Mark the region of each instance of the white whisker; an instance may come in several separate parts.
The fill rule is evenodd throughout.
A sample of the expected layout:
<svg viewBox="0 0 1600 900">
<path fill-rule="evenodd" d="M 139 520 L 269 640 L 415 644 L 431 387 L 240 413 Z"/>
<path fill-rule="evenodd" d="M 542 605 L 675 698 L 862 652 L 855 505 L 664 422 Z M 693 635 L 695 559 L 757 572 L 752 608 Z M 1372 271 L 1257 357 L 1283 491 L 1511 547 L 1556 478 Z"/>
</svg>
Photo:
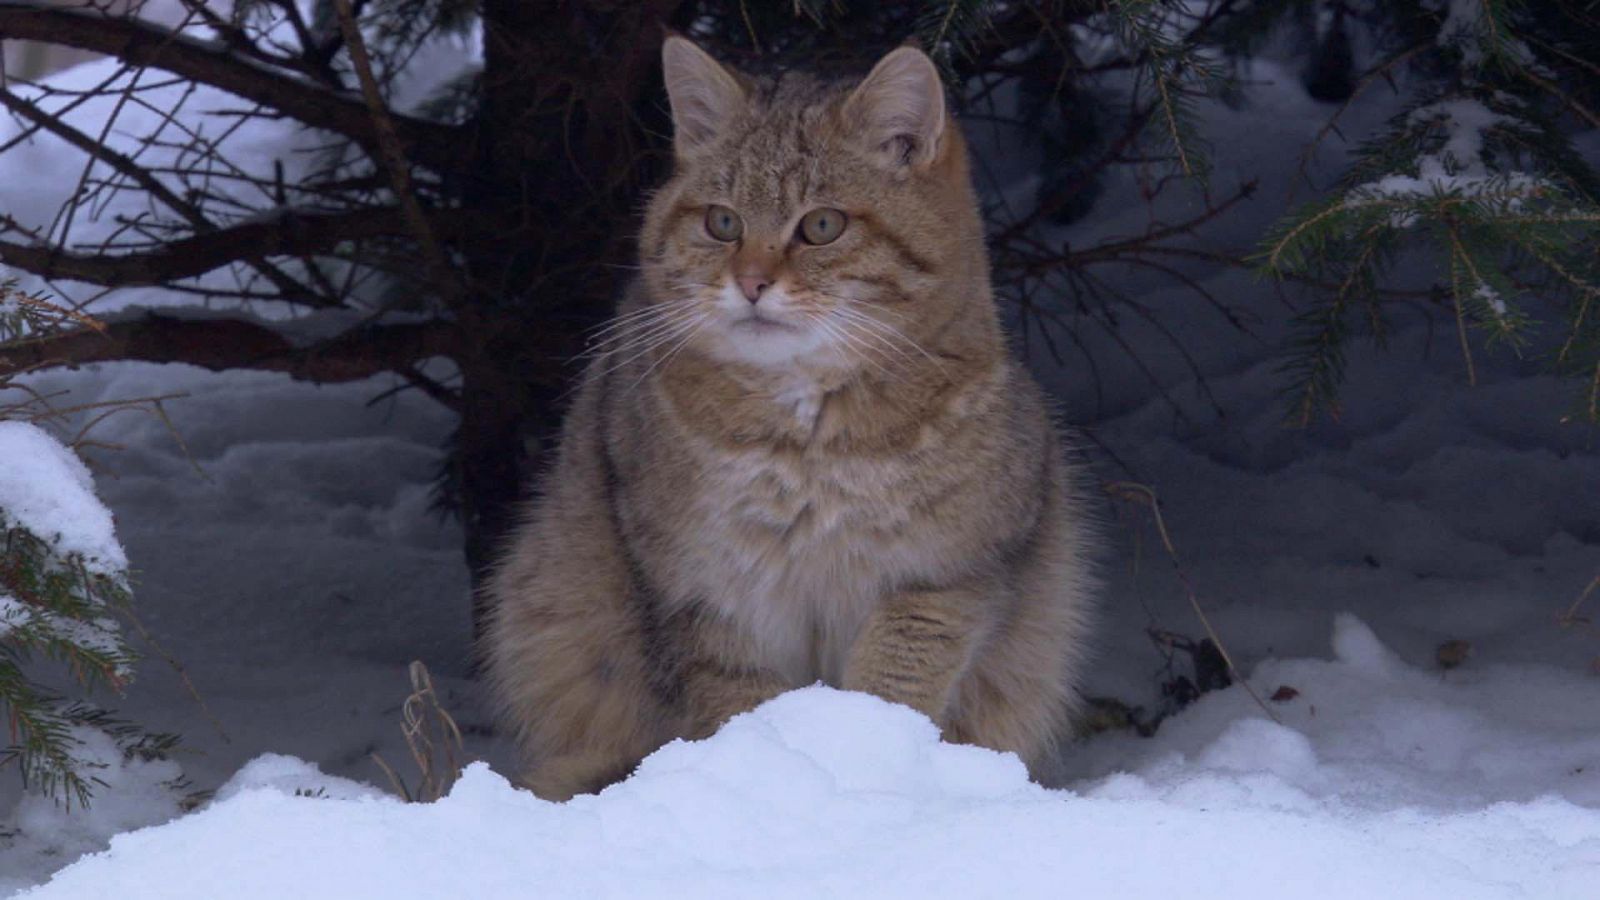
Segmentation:
<svg viewBox="0 0 1600 900">
<path fill-rule="evenodd" d="M 580 354 L 580 358 L 591 358 L 625 351 L 629 346 L 643 343 L 662 333 L 664 329 L 670 329 L 677 323 L 695 315 L 697 303 L 684 303 L 661 308 L 653 315 L 625 323 L 625 327 L 601 340 L 595 341 Z"/>
<path fill-rule="evenodd" d="M 580 354 L 579 359 L 600 359 L 628 353 L 636 349 L 653 343 L 656 339 L 673 332 L 692 314 L 683 314 L 655 322 L 645 328 L 622 335 L 604 345 L 593 347 Z"/>
<path fill-rule="evenodd" d="M 944 373 L 945 369 L 944 362 L 929 352 L 919 343 L 891 324 L 875 319 L 856 310 L 841 306 L 834 308 L 843 318 L 860 323 L 862 327 L 880 335 L 906 345 L 915 350 Z"/>
<path fill-rule="evenodd" d="M 637 343 L 629 345 L 612 353 L 618 353 L 637 350 L 626 358 L 600 372 L 601 376 L 608 375 L 621 369 L 642 358 L 654 350 L 677 339 L 685 333 L 704 323 L 708 316 L 702 314 L 698 316 L 691 315 L 675 321 L 671 326 L 653 332 L 647 346 L 641 346 Z"/>
<path fill-rule="evenodd" d="M 873 367 L 888 380 L 896 380 L 900 377 L 873 357 L 873 353 L 882 353 L 881 349 L 865 342 L 863 336 L 852 332 L 840 323 L 831 322 L 822 314 L 807 314 L 812 322 L 826 333 L 842 342 L 848 347 L 861 353 L 863 360 Z"/>
<path fill-rule="evenodd" d="M 649 306 L 616 316 L 596 328 L 586 339 L 590 345 L 601 344 L 611 339 L 617 332 L 668 316 L 698 302 L 694 297 Z"/>
<path fill-rule="evenodd" d="M 856 329 L 856 333 L 895 354 L 900 360 L 908 365 L 915 359 L 901 344 L 908 342 L 903 335 L 889 327 L 866 316 L 846 310 L 835 310 L 842 322 L 847 323 Z"/>
<path fill-rule="evenodd" d="M 710 315 L 701 315 L 695 325 L 681 340 L 653 363 L 626 389 L 624 393 L 631 392 L 647 379 L 658 367 L 670 366 L 670 362 L 689 344 L 710 319 Z"/>
</svg>

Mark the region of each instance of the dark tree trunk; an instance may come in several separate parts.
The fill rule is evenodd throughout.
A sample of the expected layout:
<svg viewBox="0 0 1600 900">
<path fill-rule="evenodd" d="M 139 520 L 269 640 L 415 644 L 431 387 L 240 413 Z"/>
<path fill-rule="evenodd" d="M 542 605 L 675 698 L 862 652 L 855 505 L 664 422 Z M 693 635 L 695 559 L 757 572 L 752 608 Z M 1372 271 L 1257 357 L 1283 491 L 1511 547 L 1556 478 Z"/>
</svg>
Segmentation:
<svg viewBox="0 0 1600 900">
<path fill-rule="evenodd" d="M 537 456 L 560 420 L 562 402 L 585 331 L 606 316 L 631 258 L 640 192 L 660 174 L 671 129 L 664 113 L 657 59 L 661 38 L 680 0 L 641 2 L 554 2 L 547 0 L 487 0 L 483 5 L 485 56 L 480 113 L 461 189 L 470 232 L 464 242 L 470 314 L 462 323 L 467 346 L 462 365 L 461 419 L 454 456 L 456 497 L 466 532 L 466 554 L 474 585 L 480 584 L 511 526 Z"/>
</svg>

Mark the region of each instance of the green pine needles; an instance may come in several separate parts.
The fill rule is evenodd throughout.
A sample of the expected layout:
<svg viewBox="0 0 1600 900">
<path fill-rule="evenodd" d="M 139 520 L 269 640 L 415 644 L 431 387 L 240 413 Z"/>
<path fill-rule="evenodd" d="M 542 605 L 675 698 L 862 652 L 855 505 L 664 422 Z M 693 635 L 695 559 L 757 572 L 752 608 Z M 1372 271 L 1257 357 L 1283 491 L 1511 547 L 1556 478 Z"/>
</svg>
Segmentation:
<svg viewBox="0 0 1600 900">
<path fill-rule="evenodd" d="M 0 723 L 0 771 L 14 766 L 25 787 L 72 805 L 87 806 L 98 780 L 95 773 L 108 763 L 80 754 L 85 728 L 105 732 L 126 756 L 161 756 L 176 743 L 172 736 L 146 734 L 85 699 L 97 693 L 120 692 L 130 681 L 134 659 L 117 621 L 131 599 L 126 564 L 111 532 L 110 514 L 94 499 L 88 473 L 66 447 L 39 428 L 38 424 L 60 416 L 44 397 L 6 379 L 0 379 L 0 452 L 7 464 L 0 471 Z M 0 351 L 70 323 L 84 323 L 83 316 L 17 289 L 13 282 L 0 282 Z M 70 684 L 70 696 L 55 685 Z M 10 394 L 23 398 L 5 403 Z"/>
<path fill-rule="evenodd" d="M 1148 136 L 1157 155 L 1169 157 L 1180 175 L 1203 178 L 1208 168 L 1205 147 L 1197 134 L 1196 105 L 1204 98 L 1224 93 L 1229 87 L 1226 69 L 1214 48 L 1206 46 L 1203 31 L 1208 22 L 1185 7 L 1156 0 L 1117 0 L 1106 5 L 1105 16 L 1118 44 L 1129 49 L 1139 65 L 1131 93 L 1149 117 Z"/>
<path fill-rule="evenodd" d="M 15 764 L 25 786 L 86 806 L 92 791 L 93 776 L 74 758 L 75 729 L 107 723 L 106 712 L 38 685 L 28 674 L 38 660 L 52 660 L 66 669 L 83 692 L 104 688 L 120 690 L 130 678 L 132 657 L 111 615 L 130 598 L 124 577 L 90 571 L 80 555 L 60 556 L 51 544 L 10 519 L 0 509 L 0 709 L 9 727 L 8 744 L 0 749 L 0 769 Z"/>
<path fill-rule="evenodd" d="M 1491 0 L 1452 0 L 1448 3 L 1404 3 L 1385 11 L 1399 20 L 1394 30 L 1414 42 L 1368 78 L 1389 77 L 1400 60 L 1414 64 L 1412 99 L 1407 108 L 1358 148 L 1355 162 L 1329 198 L 1304 206 L 1285 217 L 1265 239 L 1258 259 L 1269 274 L 1319 285 L 1316 301 L 1301 316 L 1285 371 L 1291 386 L 1290 419 L 1303 426 L 1323 412 L 1335 411 L 1349 340 L 1360 332 L 1381 343 L 1385 333 L 1385 288 L 1399 259 L 1421 253 L 1432 259 L 1439 278 L 1436 299 L 1452 312 L 1469 382 L 1477 381 L 1473 343 L 1524 352 L 1534 335 L 1556 334 L 1549 362 L 1558 371 L 1578 377 L 1583 417 L 1600 423 L 1600 255 L 1600 181 L 1559 124 L 1563 114 L 1600 126 L 1581 98 L 1600 85 L 1600 69 L 1582 61 L 1584 49 L 1565 37 L 1567 11 L 1559 4 L 1538 7 Z"/>
</svg>

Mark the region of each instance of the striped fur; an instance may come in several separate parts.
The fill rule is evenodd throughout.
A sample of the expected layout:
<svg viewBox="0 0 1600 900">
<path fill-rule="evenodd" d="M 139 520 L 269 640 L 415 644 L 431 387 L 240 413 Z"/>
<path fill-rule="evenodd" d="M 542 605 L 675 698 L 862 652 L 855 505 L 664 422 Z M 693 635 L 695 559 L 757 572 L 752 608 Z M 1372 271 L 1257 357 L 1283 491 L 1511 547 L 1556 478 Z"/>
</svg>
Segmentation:
<svg viewBox="0 0 1600 900">
<path fill-rule="evenodd" d="M 559 799 L 607 785 L 668 739 L 709 735 L 729 717 L 787 689 L 818 682 L 871 692 L 928 713 L 952 739 L 1016 752 L 1037 767 L 1068 730 L 1085 656 L 1095 588 L 1087 499 L 1037 386 L 1007 352 L 991 292 L 980 220 L 960 134 L 947 122 L 935 69 L 918 50 L 895 50 L 863 81 L 835 85 L 797 73 L 760 81 L 723 68 L 682 38 L 669 38 L 664 54 L 678 132 L 676 173 L 652 199 L 640 239 L 641 276 L 599 341 L 539 493 L 487 589 L 493 610 L 485 648 L 491 682 L 529 761 L 527 783 L 542 796 Z M 836 241 L 816 247 L 794 236 L 801 216 L 819 207 L 843 210 L 849 223 Z M 708 234 L 705 211 L 713 204 L 733 209 L 744 223 L 741 239 L 725 244 Z M 740 290 L 738 274 L 755 272 L 770 285 L 754 304 Z"/>
</svg>

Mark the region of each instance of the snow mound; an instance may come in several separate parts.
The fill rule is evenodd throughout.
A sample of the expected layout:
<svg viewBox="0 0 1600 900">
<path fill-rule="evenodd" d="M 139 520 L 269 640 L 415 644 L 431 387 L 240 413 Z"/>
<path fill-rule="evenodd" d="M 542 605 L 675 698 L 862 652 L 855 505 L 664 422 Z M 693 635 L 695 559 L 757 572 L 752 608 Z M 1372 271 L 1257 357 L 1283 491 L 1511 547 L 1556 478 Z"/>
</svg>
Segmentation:
<svg viewBox="0 0 1600 900">
<path fill-rule="evenodd" d="M 1086 783 L 1131 770 L 1167 799 L 1198 803 L 1214 802 L 1218 790 L 1264 791 L 1285 805 L 1322 810 L 1331 815 L 1378 815 L 1413 809 L 1440 816 L 1470 816 L 1502 804 L 1536 804 L 1550 798 L 1591 810 L 1585 814 L 1600 822 L 1600 678 L 1541 665 L 1477 665 L 1447 672 L 1409 666 L 1355 615 L 1334 616 L 1331 659 L 1266 659 L 1251 672 L 1250 682 L 1270 714 L 1240 687 L 1208 694 L 1163 725 L 1153 740 L 1122 733 L 1103 735 L 1069 753 L 1068 777 Z"/>
<path fill-rule="evenodd" d="M 248 791 L 266 789 L 297 796 L 343 800 L 380 799 L 389 796 L 377 788 L 351 780 L 325 774 L 315 765 L 295 757 L 267 752 L 250 761 L 215 792 L 215 800 L 225 801 Z"/>
<path fill-rule="evenodd" d="M 617 896 L 772 897 L 1085 896 L 1168 897 L 1190 892 L 1233 897 L 1592 897 L 1600 851 L 1600 813 L 1551 796 L 1446 814 L 1413 809 L 1369 810 L 1311 796 L 1287 783 L 1318 768 L 1318 757 L 1297 730 L 1260 720 L 1238 720 L 1206 748 L 1178 791 L 1155 775 L 1118 774 L 1079 793 L 1038 788 L 1013 756 L 940 742 L 935 726 L 918 714 L 868 696 L 815 687 L 787 694 L 732 722 L 708 741 L 671 743 L 646 760 L 632 778 L 597 795 L 553 805 L 514 788 L 482 763 L 470 766 L 449 797 L 428 806 L 357 795 L 312 797 L 289 788 L 313 774 L 280 757 L 251 767 L 260 770 L 209 808 L 166 825 L 118 836 L 106 852 L 78 861 L 28 898 L 276 898 Z"/>
</svg>

